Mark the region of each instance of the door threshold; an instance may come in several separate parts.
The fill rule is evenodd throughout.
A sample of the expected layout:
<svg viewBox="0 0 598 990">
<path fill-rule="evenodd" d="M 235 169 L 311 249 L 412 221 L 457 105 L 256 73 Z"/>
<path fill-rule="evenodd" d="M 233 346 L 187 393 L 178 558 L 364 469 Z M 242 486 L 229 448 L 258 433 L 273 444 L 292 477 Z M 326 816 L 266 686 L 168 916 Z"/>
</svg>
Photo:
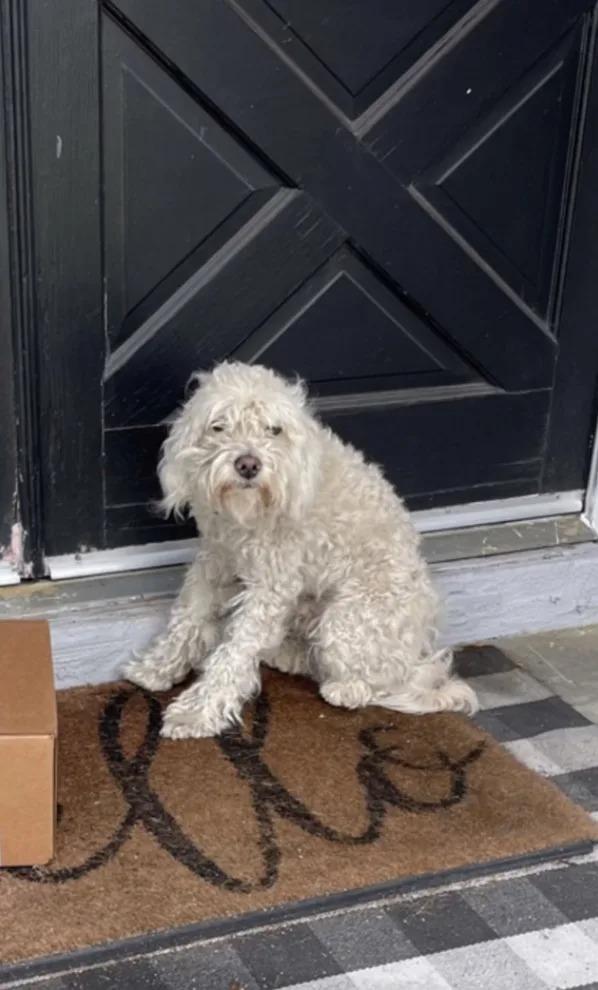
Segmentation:
<svg viewBox="0 0 598 990">
<path fill-rule="evenodd" d="M 50 580 L 22 584 L 17 588 L 0 590 L 0 618 L 4 609 L 22 611 L 35 603 L 48 606 L 96 601 L 108 598 L 142 598 L 148 595 L 173 593 L 197 550 L 197 539 L 190 539 L 165 543 L 120 548 L 87 555 L 93 558 L 88 567 L 79 571 L 77 555 L 62 567 L 53 568 Z M 511 553 L 589 543 L 597 539 L 595 532 L 579 514 L 428 533 L 422 535 L 422 552 L 429 564 L 484 558 Z"/>
<path fill-rule="evenodd" d="M 488 555 L 493 552 L 508 552 L 529 547 L 548 546 L 594 538 L 594 532 L 587 523 L 580 520 L 583 503 L 581 490 L 550 494 L 541 494 L 471 503 L 415 512 L 411 515 L 416 527 L 425 538 L 426 555 L 433 561 Z M 190 563 L 195 554 L 197 543 L 194 538 L 51 556 L 45 559 L 47 574 L 52 580 L 69 580 L 73 578 L 115 574 Z M 512 523 L 512 530 L 498 528 Z M 497 548 L 492 550 L 493 541 Z"/>
<path fill-rule="evenodd" d="M 579 514 L 559 516 L 450 530 L 424 533 L 422 537 L 423 553 L 429 563 L 435 563 L 480 558 L 529 550 L 540 549 L 591 542 L 597 539 L 594 529 Z"/>
</svg>

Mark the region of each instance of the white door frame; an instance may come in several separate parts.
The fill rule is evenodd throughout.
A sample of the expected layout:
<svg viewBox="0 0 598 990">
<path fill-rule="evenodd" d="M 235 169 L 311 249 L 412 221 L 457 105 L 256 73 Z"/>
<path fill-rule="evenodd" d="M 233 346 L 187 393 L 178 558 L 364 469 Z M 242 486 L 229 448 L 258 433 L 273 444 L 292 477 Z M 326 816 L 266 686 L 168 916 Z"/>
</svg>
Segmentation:
<svg viewBox="0 0 598 990">
<path fill-rule="evenodd" d="M 592 454 L 586 487 L 584 494 L 584 502 L 582 512 L 582 518 L 593 531 L 598 535 L 598 422 L 594 432 Z"/>
</svg>

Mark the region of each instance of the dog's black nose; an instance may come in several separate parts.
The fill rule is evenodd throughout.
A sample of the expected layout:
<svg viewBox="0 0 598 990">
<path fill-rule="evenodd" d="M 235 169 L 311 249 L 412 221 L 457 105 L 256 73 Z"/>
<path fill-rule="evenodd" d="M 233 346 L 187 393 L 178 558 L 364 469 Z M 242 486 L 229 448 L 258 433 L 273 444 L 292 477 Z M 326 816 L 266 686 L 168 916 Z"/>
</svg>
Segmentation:
<svg viewBox="0 0 598 990">
<path fill-rule="evenodd" d="M 234 465 L 237 472 L 243 479 L 248 480 L 254 479 L 261 469 L 261 463 L 258 458 L 250 454 L 245 454 L 240 456 L 235 460 Z"/>
</svg>

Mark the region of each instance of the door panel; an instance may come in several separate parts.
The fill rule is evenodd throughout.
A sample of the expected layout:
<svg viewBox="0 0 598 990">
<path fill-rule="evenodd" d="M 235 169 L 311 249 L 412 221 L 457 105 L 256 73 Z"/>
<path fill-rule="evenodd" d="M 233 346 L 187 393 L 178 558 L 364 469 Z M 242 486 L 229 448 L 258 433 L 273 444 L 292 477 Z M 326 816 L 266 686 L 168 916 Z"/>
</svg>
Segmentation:
<svg viewBox="0 0 598 990">
<path fill-rule="evenodd" d="M 414 186 L 423 208 L 436 212 L 439 223 L 470 255 L 481 269 L 518 303 L 542 332 L 554 333 L 556 321 L 555 306 L 558 280 L 562 267 L 559 263 L 569 184 L 568 167 L 573 136 L 570 124 L 575 114 L 581 30 L 577 29 L 566 36 L 501 98 L 492 112 L 473 124 L 458 142 L 421 173 Z"/>
<path fill-rule="evenodd" d="M 320 97 L 258 32 L 255 20 L 249 24 L 225 3 L 179 5 L 174 17 L 137 0 L 122 0 L 118 7 L 188 76 L 190 82 L 237 125 L 308 194 L 404 295 L 429 313 L 456 346 L 461 346 L 501 386 L 511 389 L 546 387 L 551 384 L 555 350 L 552 341 L 518 303 L 464 247 L 461 238 L 452 238 L 412 185 L 415 173 L 433 156 L 431 147 L 418 155 L 419 146 L 453 105 L 445 91 L 443 110 L 437 106 L 436 63 L 423 74 L 422 87 L 432 86 L 432 94 L 414 103 L 413 89 L 383 116 L 385 124 L 362 122 L 357 137 L 351 127 L 340 127 L 338 118 Z M 579 11 L 555 3 L 550 25 L 543 24 L 537 44 L 526 44 L 524 54 L 535 60 L 542 45 L 554 42 Z M 224 51 L 214 48 L 198 57 L 193 34 L 228 38 Z M 460 115 L 453 110 L 455 130 L 464 125 L 470 113 L 467 103 Z M 471 30 L 456 47 L 468 51 L 478 43 Z M 502 16 L 513 18 L 511 8 L 522 7 L 515 1 L 499 5 Z M 444 147 L 452 140 L 447 121 L 440 129 Z M 521 68 L 521 58 L 512 61 L 510 78 Z M 235 88 L 225 87 L 225 78 L 235 79 Z M 428 103 L 433 102 L 435 111 L 428 120 Z M 493 188 L 486 185 L 482 194 L 489 198 Z M 513 361 L 513 348 L 519 352 L 519 361 Z M 521 17 L 520 30 L 530 27 Z M 454 73 L 464 69 L 450 65 Z M 468 100 L 464 86 L 462 101 Z"/>
<path fill-rule="evenodd" d="M 593 4 L 588 0 L 499 0 L 493 2 L 327 0 L 317 6 L 287 0 L 179 0 L 172 6 L 153 0 L 114 0 L 96 5 L 101 100 L 89 86 L 88 105 L 96 117 L 101 142 L 85 136 L 91 165 L 83 179 L 101 207 L 101 261 L 94 277 L 103 286 L 102 326 L 88 346 L 101 370 L 102 401 L 85 403 L 86 431 L 101 423 L 100 482 L 92 446 L 90 483 L 102 490 L 90 524 L 100 546 L 166 538 L 176 530 L 153 517 L 146 503 L 158 494 L 154 470 L 167 419 L 178 406 L 191 371 L 227 357 L 263 363 L 307 378 L 327 422 L 377 460 L 413 506 L 421 507 L 562 488 L 554 438 L 573 386 L 580 397 L 575 460 L 566 483 L 583 483 L 598 356 L 589 353 L 588 326 L 572 318 L 568 247 L 583 268 L 574 291 L 589 303 L 587 235 L 575 240 L 583 218 L 575 208 L 598 169 L 581 169 L 598 125 L 587 113 L 593 54 Z M 561 386 L 562 355 L 579 347 L 587 366 Z M 57 31 L 48 13 L 32 6 L 32 33 Z M 45 107 L 52 123 L 33 122 L 34 144 L 43 163 L 39 132 L 49 132 L 61 110 Z M 76 533 L 48 534 L 54 552 L 75 546 Z M 49 274 L 48 257 L 40 257 L 41 283 Z"/>
</svg>

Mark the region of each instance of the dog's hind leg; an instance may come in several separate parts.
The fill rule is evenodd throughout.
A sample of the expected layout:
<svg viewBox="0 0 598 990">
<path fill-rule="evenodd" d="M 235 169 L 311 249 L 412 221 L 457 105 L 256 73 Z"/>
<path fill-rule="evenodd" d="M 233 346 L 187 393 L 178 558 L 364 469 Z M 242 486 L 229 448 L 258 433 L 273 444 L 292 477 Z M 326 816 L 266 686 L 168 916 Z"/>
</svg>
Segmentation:
<svg viewBox="0 0 598 990">
<path fill-rule="evenodd" d="M 278 648 L 263 657 L 263 661 L 269 666 L 282 672 L 310 677 L 314 676 L 312 649 L 312 634 L 321 612 L 321 607 L 317 600 L 312 595 L 302 595 L 299 599 L 289 622 L 287 637 Z"/>
<path fill-rule="evenodd" d="M 462 680 L 452 674 L 450 651 L 429 652 L 430 633 L 423 637 L 418 631 L 422 625 L 416 610 L 409 607 L 384 612 L 377 600 L 362 592 L 353 597 L 344 596 L 331 604 L 324 612 L 319 623 L 316 648 L 318 680 L 322 697 L 331 704 L 351 708 L 375 705 L 406 713 L 419 714 L 452 710 L 473 714 L 478 707 L 474 691 Z"/>
<path fill-rule="evenodd" d="M 368 634 L 367 623 L 363 622 L 364 604 L 362 600 L 353 601 L 339 598 L 331 602 L 324 608 L 312 633 L 314 648 L 314 675 L 319 683 L 321 696 L 331 705 L 353 709 L 367 706 L 372 700 L 372 688 L 368 680 L 367 654 L 372 648 L 372 636 Z"/>
<path fill-rule="evenodd" d="M 419 668 L 422 649 L 426 646 L 427 604 L 424 596 L 411 594 L 408 588 L 401 597 L 386 592 L 384 588 L 373 591 L 355 583 L 352 589 L 343 588 L 323 611 L 318 623 L 315 638 L 316 669 L 322 697 L 329 703 L 339 707 L 358 708 L 376 704 L 387 707 L 400 707 L 393 703 L 404 693 L 412 704 L 423 700 L 424 684 L 418 685 L 421 690 L 414 692 L 412 686 L 415 668 Z"/>
<path fill-rule="evenodd" d="M 381 692 L 374 703 L 389 709 L 411 714 L 422 714 L 445 711 L 460 711 L 472 716 L 478 709 L 478 702 L 474 691 L 467 683 L 451 671 L 452 655 L 450 650 L 443 650 L 423 661 L 414 668 L 405 686 L 394 692 Z"/>
</svg>

